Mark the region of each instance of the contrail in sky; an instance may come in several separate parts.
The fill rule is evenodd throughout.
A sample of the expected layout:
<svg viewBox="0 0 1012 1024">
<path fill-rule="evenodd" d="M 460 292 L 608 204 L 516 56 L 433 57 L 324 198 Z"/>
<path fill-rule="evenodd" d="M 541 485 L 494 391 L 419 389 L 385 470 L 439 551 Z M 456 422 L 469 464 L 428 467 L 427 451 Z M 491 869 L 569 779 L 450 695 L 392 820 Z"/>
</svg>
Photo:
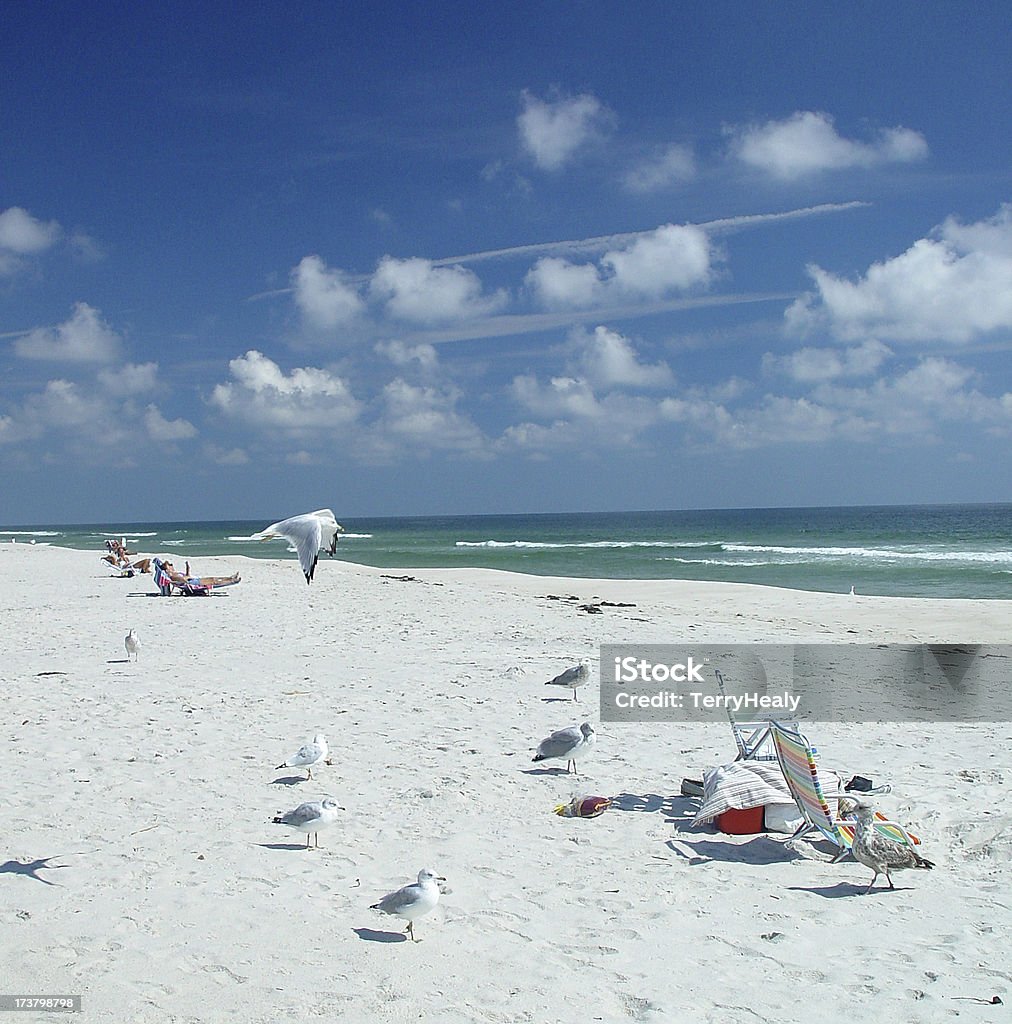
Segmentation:
<svg viewBox="0 0 1012 1024">
<path fill-rule="evenodd" d="M 431 260 L 433 266 L 481 262 L 487 260 L 525 256 L 547 255 L 559 253 L 592 253 L 627 244 L 639 238 L 653 233 L 653 229 L 592 237 L 587 239 L 528 244 L 480 252 L 459 256 L 444 257 Z M 727 233 L 772 222 L 802 218 L 827 213 L 839 212 L 872 205 L 863 201 L 852 201 L 844 203 L 829 203 L 777 213 L 745 215 L 686 225 L 697 227 L 711 233 Z"/>
</svg>

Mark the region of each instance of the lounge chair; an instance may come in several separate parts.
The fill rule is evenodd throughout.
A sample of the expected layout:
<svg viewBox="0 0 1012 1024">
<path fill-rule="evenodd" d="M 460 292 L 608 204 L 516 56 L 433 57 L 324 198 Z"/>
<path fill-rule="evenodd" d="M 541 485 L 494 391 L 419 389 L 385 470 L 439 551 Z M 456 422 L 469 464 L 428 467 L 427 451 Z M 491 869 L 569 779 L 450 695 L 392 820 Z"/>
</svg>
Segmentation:
<svg viewBox="0 0 1012 1024">
<path fill-rule="evenodd" d="M 184 596 L 208 596 L 215 590 L 241 582 L 239 579 L 225 581 L 212 584 L 204 583 L 198 578 L 185 579 L 176 573 L 177 578 L 173 578 L 165 569 L 163 560 L 155 558 L 153 562 L 155 583 L 158 587 L 161 596 L 171 596 L 175 591 Z"/>
<path fill-rule="evenodd" d="M 796 727 L 788 723 L 770 722 L 769 727 L 770 737 L 789 789 L 804 820 L 796 832 L 784 842 L 789 843 L 815 832 L 839 848 L 832 861 L 838 861 L 850 854 L 857 823 L 855 819 L 839 817 L 839 800 L 848 798 L 847 792 L 826 793 L 820 781 L 816 751 Z M 920 840 L 906 831 L 901 825 L 890 821 L 880 814 L 876 814 L 875 828 L 888 839 L 909 845 L 919 844 Z M 861 796 L 891 792 L 889 785 L 862 792 Z M 836 813 L 831 806 L 831 802 L 836 802 Z"/>
<path fill-rule="evenodd" d="M 771 720 L 740 722 L 736 720 L 730 705 L 726 700 L 728 696 L 723 677 L 720 671 L 716 669 L 714 671 L 721 696 L 725 699 L 725 708 L 732 730 L 738 750 L 736 761 L 744 760 L 777 761 L 777 754 L 771 742 Z M 782 723 L 795 730 L 799 729 L 797 723 Z"/>
</svg>

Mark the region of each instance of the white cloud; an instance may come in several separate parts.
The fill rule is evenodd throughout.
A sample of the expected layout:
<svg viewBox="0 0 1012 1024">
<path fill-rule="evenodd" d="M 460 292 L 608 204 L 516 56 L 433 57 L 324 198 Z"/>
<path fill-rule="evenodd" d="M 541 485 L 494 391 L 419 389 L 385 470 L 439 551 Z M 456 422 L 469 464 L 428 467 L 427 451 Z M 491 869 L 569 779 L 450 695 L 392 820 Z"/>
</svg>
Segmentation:
<svg viewBox="0 0 1012 1024">
<path fill-rule="evenodd" d="M 9 207 L 0 214 L 0 249 L 19 256 L 36 254 L 49 248 L 57 241 L 61 234 L 61 227 L 56 221 L 42 222 L 20 207 Z"/>
<path fill-rule="evenodd" d="M 251 460 L 245 450 L 240 448 L 225 449 L 213 444 L 207 444 L 203 449 L 205 458 L 218 465 L 227 466 L 240 466 L 249 464 Z"/>
<path fill-rule="evenodd" d="M 617 391 L 606 392 L 599 397 L 586 379 L 559 375 L 543 385 L 533 375 L 521 375 L 514 378 L 510 387 L 511 396 L 525 411 L 540 419 L 551 421 L 550 425 L 522 423 L 506 430 L 499 442 L 500 446 L 527 450 L 557 450 L 568 439 L 574 448 L 584 451 L 607 448 L 618 449 L 636 445 L 642 432 L 659 420 L 659 405 L 653 400 Z"/>
<path fill-rule="evenodd" d="M 374 348 L 377 354 L 383 356 L 396 366 L 401 368 L 416 367 L 424 372 L 434 371 L 438 365 L 438 356 L 434 346 L 427 343 L 422 343 L 411 345 L 399 340 L 392 340 L 377 343 Z"/>
<path fill-rule="evenodd" d="M 837 132 L 831 116 L 823 112 L 798 111 L 784 120 L 731 129 L 732 151 L 742 162 L 782 180 L 793 180 L 818 172 L 856 167 L 867 167 L 886 162 L 910 162 L 927 157 L 928 147 L 924 137 L 918 132 L 900 127 L 883 130 L 873 144 L 846 139 Z"/>
<path fill-rule="evenodd" d="M 606 302 L 648 298 L 654 299 L 707 284 L 711 281 L 714 252 L 706 232 L 697 226 L 668 224 L 636 236 L 624 246 L 604 253 L 597 265 L 589 263 L 577 264 L 558 257 L 544 257 L 538 260 L 525 277 L 525 283 L 539 304 L 549 309 L 584 308 Z"/>
<path fill-rule="evenodd" d="M 578 378 L 558 376 L 551 378 L 547 385 L 542 385 L 534 375 L 519 375 L 514 378 L 511 385 L 511 392 L 515 400 L 527 410 L 544 418 L 552 418 L 561 416 L 598 417 L 601 413 L 601 408 L 588 382 Z"/>
<path fill-rule="evenodd" d="M 801 334 L 822 329 L 843 340 L 854 341 L 872 338 L 898 342 L 942 341 L 956 344 L 969 342 L 992 330 L 1012 327 L 1012 207 L 1006 205 L 991 219 L 967 226 L 949 219 L 931 237 L 918 240 L 902 255 L 871 266 L 862 278 L 852 282 L 815 266 L 808 268 L 817 290 L 795 301 L 786 311 L 787 328 Z"/>
<path fill-rule="evenodd" d="M 587 94 L 545 102 L 525 90 L 522 96 L 522 109 L 516 120 L 522 146 L 540 168 L 547 170 L 557 170 L 570 160 L 579 149 L 598 136 L 613 123 L 614 117 L 594 96 Z"/>
<path fill-rule="evenodd" d="M 577 354 L 577 365 L 587 379 L 595 388 L 606 389 L 627 387 L 636 388 L 654 388 L 671 386 L 674 382 L 674 376 L 669 366 L 663 362 L 648 365 L 640 362 L 632 344 L 628 339 L 604 326 L 597 326 L 593 333 L 579 332 L 574 335 L 572 342 Z"/>
<path fill-rule="evenodd" d="M 150 438 L 157 442 L 171 442 L 190 439 L 197 435 L 197 430 L 190 422 L 182 418 L 170 421 L 165 418 L 156 405 L 149 403 L 144 414 L 144 423 Z"/>
<path fill-rule="evenodd" d="M 87 386 L 62 379 L 49 380 L 42 391 L 28 394 L 22 404 L 3 419 L 4 428 L 0 436 L 0 440 L 12 443 L 35 440 L 52 435 L 62 436 L 69 452 L 75 457 L 86 461 L 107 457 L 106 452 L 111 448 L 126 445 L 137 426 L 137 417 L 130 404 L 117 402 Z"/>
<path fill-rule="evenodd" d="M 99 312 L 81 301 L 75 305 L 71 318 L 54 328 L 38 328 L 17 339 L 14 344 L 15 351 L 21 358 L 54 361 L 81 362 L 110 362 L 119 356 L 120 338 L 101 320 Z"/>
<path fill-rule="evenodd" d="M 384 303 L 388 314 L 402 320 L 427 323 L 469 319 L 487 315 L 504 305 L 507 297 L 503 291 L 485 297 L 479 278 L 471 271 L 459 266 L 435 267 L 430 260 L 419 258 L 398 259 L 387 255 L 379 263 L 370 283 L 370 292 L 374 298 Z"/>
<path fill-rule="evenodd" d="M 455 409 L 461 394 L 455 389 L 412 385 L 398 377 L 384 387 L 381 398 L 382 410 L 379 420 L 374 426 L 372 442 L 377 449 L 391 455 L 407 448 L 417 450 L 446 450 L 475 455 L 483 455 L 487 446 L 484 436 L 472 420 Z"/>
<path fill-rule="evenodd" d="M 671 144 L 661 152 L 645 160 L 628 170 L 623 178 L 623 183 L 627 190 L 637 193 L 647 193 L 657 191 L 692 180 L 695 176 L 695 160 L 691 146 L 679 144 Z"/>
<path fill-rule="evenodd" d="M 892 353 L 890 349 L 879 341 L 872 339 L 857 346 L 844 349 L 826 348 L 804 348 L 781 358 L 768 353 L 763 358 L 763 368 L 765 372 L 781 372 L 799 383 L 811 383 L 845 377 L 856 377 L 867 376 L 875 372 Z"/>
<path fill-rule="evenodd" d="M 153 393 L 158 387 L 157 377 L 158 363 L 151 362 L 143 364 L 134 364 L 128 363 L 114 370 L 104 369 L 97 374 L 97 380 L 108 392 L 117 397 Z"/>
<path fill-rule="evenodd" d="M 355 421 L 360 413 L 360 403 L 354 398 L 346 381 L 320 368 L 296 368 L 286 376 L 277 364 L 256 350 L 250 350 L 244 355 L 230 361 L 229 366 L 234 381 L 215 385 L 210 401 L 225 414 L 266 430 L 277 428 L 291 435 L 332 432 Z"/>
<path fill-rule="evenodd" d="M 532 292 L 540 306 L 549 309 L 583 308 L 599 304 L 603 299 L 603 282 L 596 266 L 590 263 L 576 264 L 560 257 L 543 257 L 536 262 L 525 277 L 525 284 Z"/>
<path fill-rule="evenodd" d="M 695 226 L 666 224 L 636 239 L 628 248 L 608 252 L 602 257 L 601 264 L 613 272 L 615 286 L 626 293 L 657 297 L 675 290 L 683 290 L 708 283 L 711 273 L 711 246 L 706 232 Z"/>
<path fill-rule="evenodd" d="M 291 272 L 296 304 L 305 318 L 312 326 L 323 329 L 330 329 L 347 324 L 362 312 L 364 303 L 357 290 L 341 271 L 327 268 L 322 259 L 314 254 L 303 258 Z"/>
</svg>

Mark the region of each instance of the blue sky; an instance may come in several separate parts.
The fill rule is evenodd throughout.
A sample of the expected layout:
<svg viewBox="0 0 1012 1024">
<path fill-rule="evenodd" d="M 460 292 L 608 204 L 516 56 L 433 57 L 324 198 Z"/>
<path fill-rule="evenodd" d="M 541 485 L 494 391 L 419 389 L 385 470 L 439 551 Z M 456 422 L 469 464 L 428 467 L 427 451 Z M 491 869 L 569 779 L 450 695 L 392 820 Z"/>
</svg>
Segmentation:
<svg viewBox="0 0 1012 1024">
<path fill-rule="evenodd" d="M 159 6 L 5 3 L 0 148 L 0 523 L 278 517 L 330 505 L 340 516 L 1008 500 L 1012 497 L 1012 156 L 1007 58 L 1012 16 L 1006 3 L 699 4 L 175 4 Z"/>
</svg>

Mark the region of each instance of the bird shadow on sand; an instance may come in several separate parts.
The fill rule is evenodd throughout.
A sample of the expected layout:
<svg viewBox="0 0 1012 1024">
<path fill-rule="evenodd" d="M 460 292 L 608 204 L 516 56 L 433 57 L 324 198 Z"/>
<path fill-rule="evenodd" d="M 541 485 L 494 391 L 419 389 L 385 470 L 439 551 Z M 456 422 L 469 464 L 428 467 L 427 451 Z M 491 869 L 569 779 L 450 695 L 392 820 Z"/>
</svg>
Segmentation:
<svg viewBox="0 0 1012 1024">
<path fill-rule="evenodd" d="M 809 893 L 829 899 L 834 899 L 868 895 L 870 897 L 912 891 L 911 887 L 897 887 L 891 890 L 886 886 L 874 889 L 869 893 L 867 884 L 857 884 L 842 882 L 829 886 L 818 886 L 810 887 L 800 886 L 788 887 L 789 891 Z"/>
<path fill-rule="evenodd" d="M 408 941 L 408 936 L 402 932 L 397 932 L 381 931 L 369 928 L 356 928 L 352 930 L 362 939 L 367 941 L 389 943 Z"/>
<path fill-rule="evenodd" d="M 535 776 L 569 776 L 575 780 L 579 780 L 579 776 L 561 767 L 549 767 L 547 768 L 541 768 L 525 769 L 521 771 L 524 774 Z"/>
<path fill-rule="evenodd" d="M 302 850 L 313 849 L 313 847 L 308 847 L 303 843 L 259 843 L 258 846 L 265 849 L 274 850 Z"/>
<path fill-rule="evenodd" d="M 744 843 L 722 842 L 718 840 L 703 840 L 692 842 L 676 839 L 669 839 L 666 843 L 669 849 L 695 863 L 717 861 L 729 863 L 741 863 L 759 866 L 769 864 L 780 863 L 798 856 L 778 842 L 762 835 Z"/>
<path fill-rule="evenodd" d="M 69 865 L 56 865 L 48 863 L 57 858 L 54 856 L 25 862 L 10 860 L 0 865 L 0 873 L 13 874 L 31 878 L 44 884 L 59 887 L 58 883 L 42 877 L 38 872 L 42 870 L 52 870 L 69 867 Z"/>
<path fill-rule="evenodd" d="M 571 698 L 561 697 L 546 697 L 542 699 L 544 703 L 563 703 L 569 705 L 575 705 L 578 707 L 578 702 L 573 701 Z"/>
<path fill-rule="evenodd" d="M 121 658 L 117 659 L 111 659 L 107 660 L 107 664 L 127 664 L 131 663 L 132 659 L 128 658 Z"/>
<path fill-rule="evenodd" d="M 664 796 L 652 793 L 638 794 L 623 792 L 611 798 L 611 808 L 622 811 L 655 812 L 660 811 L 672 815 L 678 812 L 675 803 L 678 798 L 673 796 Z"/>
<path fill-rule="evenodd" d="M 272 780 L 271 784 L 273 785 L 294 786 L 309 781 L 313 781 L 300 776 L 287 776 Z"/>
</svg>

